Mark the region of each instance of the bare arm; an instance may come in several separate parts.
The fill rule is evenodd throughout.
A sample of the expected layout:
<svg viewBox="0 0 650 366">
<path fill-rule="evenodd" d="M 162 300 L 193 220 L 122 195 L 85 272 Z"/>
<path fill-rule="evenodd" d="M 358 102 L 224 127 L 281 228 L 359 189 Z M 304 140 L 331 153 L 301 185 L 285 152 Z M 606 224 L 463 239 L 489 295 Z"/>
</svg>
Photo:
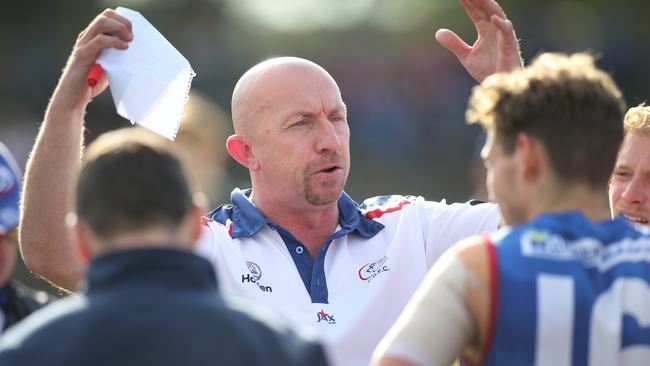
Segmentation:
<svg viewBox="0 0 650 366">
<path fill-rule="evenodd" d="M 102 49 L 109 48 L 126 49 L 132 37 L 130 21 L 111 10 L 107 9 L 93 20 L 87 28 L 80 33 L 45 113 L 45 117 L 27 164 L 22 202 L 20 229 L 20 249 L 26 264 L 29 269 L 61 287 L 72 290 L 83 275 L 86 265 L 76 253 L 73 245 L 66 232 L 65 215 L 72 210 L 72 199 L 80 162 L 83 139 L 84 118 L 86 107 L 93 97 L 102 92 L 109 85 L 103 76 L 96 86 L 88 87 L 87 76 Z"/>
<path fill-rule="evenodd" d="M 511 71 L 523 67 L 523 61 L 520 54 L 519 45 L 512 23 L 507 19 L 505 13 L 495 0 L 458 0 L 474 24 L 478 34 L 477 39 L 471 47 L 449 29 L 439 29 L 436 33 L 436 40 L 455 55 L 471 76 L 479 82 L 495 72 Z"/>
<path fill-rule="evenodd" d="M 373 365 L 382 366 L 451 365 L 454 360 L 461 355 L 471 362 L 477 362 L 481 360 L 488 336 L 488 329 L 490 306 L 490 272 L 488 264 L 488 255 L 484 239 L 480 237 L 472 237 L 461 242 L 449 251 L 435 264 L 398 319 L 378 346 L 373 357 Z"/>
</svg>

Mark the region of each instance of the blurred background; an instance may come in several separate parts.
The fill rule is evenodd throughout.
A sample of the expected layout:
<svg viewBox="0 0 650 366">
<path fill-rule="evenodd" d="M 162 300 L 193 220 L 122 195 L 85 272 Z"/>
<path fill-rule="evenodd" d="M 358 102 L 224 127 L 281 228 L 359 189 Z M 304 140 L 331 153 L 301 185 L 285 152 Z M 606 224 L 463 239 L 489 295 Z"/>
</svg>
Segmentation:
<svg viewBox="0 0 650 366">
<path fill-rule="evenodd" d="M 38 1 L 6 2 L 0 15 L 0 53 L 0 137 L 23 167 L 32 145 L 46 105 L 78 33 L 104 8 L 123 6 L 139 11 L 189 60 L 197 74 L 192 89 L 201 93 L 189 100 L 199 102 L 185 119 L 213 119 L 212 127 L 193 123 L 183 124 L 179 142 L 194 147 L 195 162 L 206 162 L 196 168 L 206 188 L 220 187 L 209 194 L 214 205 L 226 201 L 233 186 L 249 187 L 248 173 L 226 155 L 224 141 L 232 129 L 229 108 L 231 92 L 239 76 L 252 65 L 269 57 L 291 55 L 313 60 L 327 69 L 338 82 L 348 108 L 351 133 L 352 167 L 346 190 L 357 202 L 371 196 L 391 193 L 420 195 L 432 200 L 464 201 L 473 197 L 484 198 L 482 166 L 477 160 L 482 141 L 480 128 L 464 124 L 464 112 L 471 87 L 475 84 L 453 56 L 435 42 L 434 33 L 439 28 L 453 29 L 470 44 L 476 39 L 474 27 L 456 0 L 122 0 Z M 650 27 L 646 19 L 650 4 L 644 1 L 566 0 L 528 1 L 502 0 L 501 4 L 518 31 L 525 61 L 544 51 L 590 51 L 600 56 L 599 65 L 610 72 L 623 90 L 629 106 L 648 100 L 650 76 L 643 68 L 650 62 L 650 49 L 645 42 Z M 117 115 L 109 93 L 105 93 L 90 104 L 87 116 L 87 142 L 108 130 L 131 124 Z"/>
</svg>

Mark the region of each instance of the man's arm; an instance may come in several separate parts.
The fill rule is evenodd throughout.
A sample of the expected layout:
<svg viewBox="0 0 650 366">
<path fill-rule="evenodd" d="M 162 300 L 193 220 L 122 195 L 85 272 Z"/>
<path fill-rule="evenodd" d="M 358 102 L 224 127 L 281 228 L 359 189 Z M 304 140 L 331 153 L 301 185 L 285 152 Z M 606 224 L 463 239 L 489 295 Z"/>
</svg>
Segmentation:
<svg viewBox="0 0 650 366">
<path fill-rule="evenodd" d="M 484 237 L 472 237 L 456 245 L 441 258 L 427 275 L 422 284 L 398 319 L 378 346 L 373 357 L 373 365 L 382 366 L 451 365 L 454 360 L 461 355 L 471 362 L 481 361 L 487 343 L 490 315 L 490 298 L 496 294 L 491 294 L 491 273 L 488 249 Z"/>
<path fill-rule="evenodd" d="M 130 21 L 111 10 L 107 9 L 93 20 L 87 28 L 80 33 L 45 113 L 45 117 L 27 164 L 22 202 L 20 229 L 20 249 L 26 264 L 29 269 L 61 287 L 72 290 L 83 275 L 85 264 L 76 254 L 74 246 L 66 234 L 65 215 L 72 210 L 72 197 L 80 162 L 85 110 L 89 102 L 109 85 L 104 75 L 94 87 L 88 86 L 87 77 L 101 50 L 108 48 L 126 49 L 132 38 Z"/>
<path fill-rule="evenodd" d="M 458 0 L 474 24 L 478 34 L 477 39 L 471 47 L 450 29 L 439 29 L 435 35 L 438 42 L 454 54 L 472 77 L 480 82 L 490 75 L 499 72 L 510 71 L 523 67 L 523 61 L 520 54 L 519 45 L 512 23 L 507 19 L 505 13 L 495 0 Z"/>
</svg>

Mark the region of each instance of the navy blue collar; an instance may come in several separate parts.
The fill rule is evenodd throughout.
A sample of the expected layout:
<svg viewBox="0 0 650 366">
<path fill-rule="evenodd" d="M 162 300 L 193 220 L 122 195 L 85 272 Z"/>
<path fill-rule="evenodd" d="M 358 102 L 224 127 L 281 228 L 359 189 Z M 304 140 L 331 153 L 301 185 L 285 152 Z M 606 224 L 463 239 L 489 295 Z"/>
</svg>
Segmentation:
<svg viewBox="0 0 650 366">
<path fill-rule="evenodd" d="M 118 250 L 101 255 L 93 259 L 88 269 L 82 291 L 90 293 L 111 288 L 132 288 L 136 285 L 151 288 L 158 286 L 173 288 L 212 290 L 217 289 L 217 282 L 214 268 L 207 260 L 189 251 L 160 246 L 162 247 L 138 248 L 123 250 Z"/>
<path fill-rule="evenodd" d="M 263 213 L 249 201 L 247 197 L 252 193 L 251 189 L 242 190 L 235 188 L 231 194 L 231 199 L 232 205 L 224 205 L 209 214 L 209 216 L 223 223 L 224 214 L 228 213 L 233 224 L 232 238 L 247 237 L 253 236 L 265 225 L 278 226 L 276 224 L 267 219 Z M 343 192 L 337 203 L 339 210 L 339 224 L 342 230 L 349 232 L 355 231 L 364 238 L 371 238 L 385 227 L 381 223 L 368 219 L 359 211 L 357 202 L 356 204 L 347 193 Z"/>
</svg>

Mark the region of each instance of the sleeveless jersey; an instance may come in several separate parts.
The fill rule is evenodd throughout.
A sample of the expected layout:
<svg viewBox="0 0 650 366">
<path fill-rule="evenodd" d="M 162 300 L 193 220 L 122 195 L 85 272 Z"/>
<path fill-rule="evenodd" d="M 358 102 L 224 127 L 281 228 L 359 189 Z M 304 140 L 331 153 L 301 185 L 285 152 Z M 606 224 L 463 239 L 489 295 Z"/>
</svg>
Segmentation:
<svg viewBox="0 0 650 366">
<path fill-rule="evenodd" d="M 650 230 L 634 225 L 622 218 L 596 223 L 589 220 L 577 211 L 557 214 L 544 214 L 527 224 L 495 232 L 489 236 L 492 267 L 492 314 L 485 365 L 593 365 L 650 365 Z"/>
</svg>

